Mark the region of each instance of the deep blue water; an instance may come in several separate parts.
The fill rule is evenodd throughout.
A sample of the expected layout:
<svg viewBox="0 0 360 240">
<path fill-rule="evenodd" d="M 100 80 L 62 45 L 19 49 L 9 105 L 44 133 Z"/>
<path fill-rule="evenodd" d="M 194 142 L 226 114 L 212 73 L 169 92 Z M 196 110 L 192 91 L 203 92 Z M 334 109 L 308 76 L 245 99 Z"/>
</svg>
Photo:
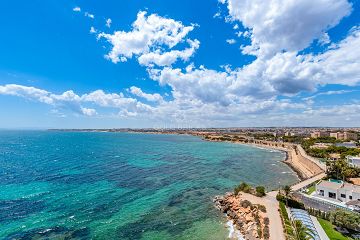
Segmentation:
<svg viewBox="0 0 360 240">
<path fill-rule="evenodd" d="M 261 184 L 270 189 L 297 181 L 296 175 L 281 161 L 285 153 L 236 144 L 207 142 L 193 136 L 117 133 L 67 132 L 33 131 L 0 131 L 0 239 L 163 239 L 227 239 L 227 233 L 223 216 L 213 208 L 212 197 L 230 190 L 242 180 L 255 185 Z"/>
</svg>

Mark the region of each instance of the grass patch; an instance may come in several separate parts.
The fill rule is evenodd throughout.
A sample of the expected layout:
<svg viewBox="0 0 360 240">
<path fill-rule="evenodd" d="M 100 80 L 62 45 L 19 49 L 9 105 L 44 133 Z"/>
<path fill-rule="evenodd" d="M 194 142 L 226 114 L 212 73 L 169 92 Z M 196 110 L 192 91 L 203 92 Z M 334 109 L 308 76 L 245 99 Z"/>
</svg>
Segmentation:
<svg viewBox="0 0 360 240">
<path fill-rule="evenodd" d="M 318 220 L 320 224 L 329 238 L 329 239 L 334 240 L 347 240 L 352 239 L 343 235 L 339 232 L 334 229 L 334 227 L 331 222 L 328 221 L 320 218 L 318 218 Z"/>
<path fill-rule="evenodd" d="M 308 188 L 306 193 L 309 195 L 315 191 L 316 190 L 315 185 L 312 185 L 312 186 Z"/>
</svg>

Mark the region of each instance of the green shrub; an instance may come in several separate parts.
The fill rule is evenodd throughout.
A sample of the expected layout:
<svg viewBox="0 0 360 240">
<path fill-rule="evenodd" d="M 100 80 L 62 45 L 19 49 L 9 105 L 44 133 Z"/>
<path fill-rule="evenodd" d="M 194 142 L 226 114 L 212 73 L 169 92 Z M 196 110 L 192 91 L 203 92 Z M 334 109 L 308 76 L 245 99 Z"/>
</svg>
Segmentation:
<svg viewBox="0 0 360 240">
<path fill-rule="evenodd" d="M 262 212 L 266 213 L 266 207 L 263 205 L 259 204 L 258 207 L 258 209 Z"/>
<path fill-rule="evenodd" d="M 242 183 L 234 188 L 234 194 L 236 195 L 241 191 L 247 193 L 249 193 L 251 190 L 252 189 L 251 186 L 244 182 L 242 182 Z"/>
<path fill-rule="evenodd" d="M 276 197 L 276 199 L 280 202 L 284 203 L 284 205 L 287 201 L 288 207 L 294 208 L 305 209 L 305 207 L 303 203 L 289 197 L 287 197 L 279 193 L 278 193 Z"/>
<path fill-rule="evenodd" d="M 294 234 L 292 227 L 291 222 L 288 216 L 284 202 L 280 201 L 279 204 L 280 213 L 284 224 L 284 231 L 285 231 L 287 236 L 293 236 Z"/>
<path fill-rule="evenodd" d="M 353 230 L 358 231 L 360 230 L 360 214 L 355 213 L 348 211 L 337 209 L 339 210 L 332 211 L 329 218 L 331 223 L 337 226 L 342 227 Z"/>
<path fill-rule="evenodd" d="M 261 197 L 265 196 L 266 195 L 265 188 L 264 186 L 257 186 L 255 190 L 256 190 L 256 196 Z"/>
<path fill-rule="evenodd" d="M 250 206 L 251 208 L 252 204 L 251 202 L 247 200 L 244 200 L 240 202 L 240 206 L 244 208 L 246 208 Z"/>
<path fill-rule="evenodd" d="M 269 227 L 267 224 L 264 228 L 263 232 L 263 236 L 265 239 L 269 239 L 270 236 L 269 231 Z"/>
</svg>

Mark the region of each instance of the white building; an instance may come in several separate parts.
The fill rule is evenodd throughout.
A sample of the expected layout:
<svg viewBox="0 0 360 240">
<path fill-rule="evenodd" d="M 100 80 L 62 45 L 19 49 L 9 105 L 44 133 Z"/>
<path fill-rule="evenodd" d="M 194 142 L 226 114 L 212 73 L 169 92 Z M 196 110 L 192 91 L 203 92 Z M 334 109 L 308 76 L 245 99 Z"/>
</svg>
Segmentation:
<svg viewBox="0 0 360 240">
<path fill-rule="evenodd" d="M 345 182 L 336 180 L 332 180 L 326 181 L 323 180 L 316 185 L 316 196 L 324 199 L 327 200 L 333 201 L 335 203 L 343 205 L 348 205 L 348 203 L 360 201 L 360 186 L 359 186 Z M 357 206 L 348 206 L 351 208 L 355 210 L 357 210 Z"/>
<path fill-rule="evenodd" d="M 358 156 L 347 156 L 346 158 L 350 166 L 355 167 L 360 167 L 360 157 Z"/>
</svg>

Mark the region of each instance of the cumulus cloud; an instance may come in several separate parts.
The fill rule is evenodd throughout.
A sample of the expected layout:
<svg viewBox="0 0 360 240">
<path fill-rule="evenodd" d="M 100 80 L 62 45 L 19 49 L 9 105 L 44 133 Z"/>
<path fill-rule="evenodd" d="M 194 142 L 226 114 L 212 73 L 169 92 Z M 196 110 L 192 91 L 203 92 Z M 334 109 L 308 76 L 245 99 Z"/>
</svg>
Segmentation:
<svg viewBox="0 0 360 240">
<path fill-rule="evenodd" d="M 16 96 L 43 103 L 53 106 L 56 109 L 64 109 L 69 110 L 81 115 L 92 116 L 98 114 L 95 109 L 82 106 L 85 104 L 93 104 L 97 106 L 114 108 L 121 112 L 125 112 L 128 114 L 135 114 L 149 112 L 153 109 L 151 106 L 142 103 L 133 98 L 127 98 L 122 94 L 110 93 L 108 94 L 101 90 L 94 91 L 87 94 L 79 95 L 70 90 L 60 94 L 55 94 L 38 88 L 13 84 L 0 85 L 0 95 L 9 95 Z M 161 96 L 154 94 L 153 99 L 160 99 Z M 150 96 L 144 95 L 148 97 Z"/>
<path fill-rule="evenodd" d="M 136 21 L 132 25 L 132 30 L 128 32 L 122 31 L 116 31 L 112 34 L 105 33 L 103 32 L 98 34 L 98 39 L 105 38 L 112 46 L 112 50 L 105 56 L 114 63 L 123 62 L 134 56 L 140 57 L 145 55 L 140 61 L 145 65 L 152 63 L 160 63 L 163 65 L 167 65 L 171 64 L 179 58 L 187 60 L 195 51 L 199 45 L 199 40 L 190 40 L 186 41 L 190 44 L 190 48 L 181 51 L 179 50 L 172 50 L 175 46 L 184 41 L 189 32 L 194 29 L 194 25 L 189 26 L 185 26 L 180 22 L 172 19 L 161 17 L 156 14 L 147 15 L 146 11 L 140 11 L 137 15 Z M 168 53 L 164 50 L 165 47 L 169 49 Z"/>
<path fill-rule="evenodd" d="M 243 52 L 247 54 L 252 54 L 261 57 L 270 57 L 279 52 L 284 51 L 299 51 L 310 45 L 313 40 L 321 38 L 326 30 L 338 24 L 341 19 L 350 14 L 352 7 L 350 3 L 346 0 L 323 0 L 319 1 L 307 0 L 290 0 L 286 1 L 276 0 L 265 1 L 259 0 L 246 0 L 242 1 L 234 0 L 227 0 L 228 9 L 233 21 L 240 21 L 244 27 L 251 31 L 251 45 L 244 47 Z"/>
<path fill-rule="evenodd" d="M 165 101 L 161 95 L 144 93 L 140 88 L 133 86 L 128 90 L 132 95 L 152 102 L 151 106 L 133 98 L 128 98 L 122 94 L 106 93 L 101 90 L 82 95 L 78 101 L 82 103 L 91 103 L 101 107 L 109 107 L 119 109 L 120 115 L 125 117 L 142 116 L 153 119 L 171 119 L 184 122 L 199 121 L 205 124 L 204 118 L 209 122 L 234 122 L 241 121 L 245 115 L 253 117 L 269 113 L 269 119 L 279 121 L 286 115 L 286 110 L 298 111 L 290 114 L 291 118 L 303 122 L 305 114 L 315 115 L 316 110 L 326 111 L 321 108 L 313 108 L 312 99 L 303 99 L 298 102 L 283 99 L 279 101 L 279 96 L 291 97 L 303 91 L 315 93 L 318 87 L 329 84 L 339 84 L 353 86 L 360 83 L 360 51 L 353 51 L 360 48 L 360 28 L 355 26 L 343 40 L 331 44 L 327 31 L 351 12 L 351 4 L 344 0 L 321 0 L 321 3 L 308 0 L 297 1 L 293 0 L 288 1 L 270 0 L 269 4 L 259 0 L 247 1 L 224 0 L 228 5 L 232 23 L 239 36 L 249 38 L 251 45 L 242 47 L 243 53 L 256 55 L 256 59 L 249 64 L 239 67 L 226 66 L 221 69 L 210 69 L 203 66 L 196 67 L 193 63 L 184 69 L 171 66 L 178 60 L 187 61 L 194 55 L 200 44 L 198 40 L 189 39 L 188 34 L 194 29 L 194 25 L 186 26 L 180 22 L 153 14 L 149 15 L 145 12 L 139 12 L 130 31 L 115 31 L 112 35 L 102 32 L 98 34 L 98 38 L 104 38 L 110 43 L 112 48 L 107 57 L 115 63 L 136 57 L 140 65 L 146 66 L 150 79 L 170 88 L 172 100 Z M 300 53 L 315 40 L 320 44 L 330 44 L 322 53 Z M 239 32 L 240 21 L 245 28 L 244 32 Z M 227 39 L 228 44 L 234 44 L 236 39 Z M 189 46 L 179 51 L 179 46 Z M 333 92 L 327 94 L 342 94 Z"/>
<path fill-rule="evenodd" d="M 236 40 L 234 39 L 227 39 L 226 42 L 231 45 L 231 44 L 235 44 L 236 42 Z"/>
<path fill-rule="evenodd" d="M 95 18 L 94 14 L 88 13 L 90 12 L 85 12 L 84 15 L 89 18 L 94 19 Z"/>
<path fill-rule="evenodd" d="M 147 101 L 156 102 L 162 102 L 163 100 L 163 99 L 161 95 L 157 93 L 153 94 L 148 94 L 143 92 L 140 88 L 133 86 L 130 88 L 130 92 L 135 95 L 142 98 L 146 99 Z"/>
<path fill-rule="evenodd" d="M 172 50 L 167 52 L 161 53 L 163 52 L 159 49 L 158 49 L 152 52 L 145 53 L 138 57 L 138 60 L 141 65 L 149 66 L 153 66 L 154 64 L 158 66 L 168 66 L 174 63 L 179 59 L 183 60 L 185 62 L 189 60 L 191 56 L 193 56 L 196 51 L 199 47 L 200 43 L 198 40 L 187 40 L 187 42 L 190 46 L 190 47 L 180 51 L 178 50 Z"/>
<path fill-rule="evenodd" d="M 79 7 L 74 7 L 73 10 L 75 12 L 81 12 L 81 8 Z"/>
<path fill-rule="evenodd" d="M 166 67 L 162 69 L 149 69 L 150 77 L 161 85 L 167 85 L 171 87 L 174 98 L 193 99 L 204 103 L 214 103 L 225 106 L 240 103 L 246 99 L 250 99 L 254 98 L 266 100 L 280 95 L 291 96 L 302 91 L 307 91 L 314 92 L 319 85 L 334 84 L 339 84 L 352 86 L 360 83 L 360 52 L 353 50 L 360 48 L 360 28 L 354 28 L 345 39 L 334 45 L 333 48 L 317 55 L 310 54 L 300 55 L 295 52 L 281 52 L 268 59 L 258 58 L 251 63 L 240 68 L 233 68 L 227 67 L 223 70 L 214 70 L 203 67 L 195 68 L 192 64 L 185 69 Z"/>
<path fill-rule="evenodd" d="M 92 26 L 91 27 L 89 32 L 92 33 L 96 33 L 97 32 L 95 28 Z"/>
<path fill-rule="evenodd" d="M 112 20 L 109 18 L 106 20 L 106 25 L 109 29 L 111 26 Z"/>
</svg>

